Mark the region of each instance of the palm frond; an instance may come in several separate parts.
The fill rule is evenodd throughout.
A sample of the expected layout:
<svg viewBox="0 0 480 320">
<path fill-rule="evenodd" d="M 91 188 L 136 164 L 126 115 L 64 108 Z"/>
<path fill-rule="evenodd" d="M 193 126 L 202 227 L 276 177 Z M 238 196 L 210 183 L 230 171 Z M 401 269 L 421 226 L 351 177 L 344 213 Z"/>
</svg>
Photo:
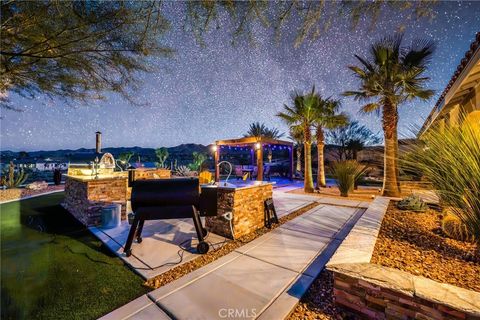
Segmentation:
<svg viewBox="0 0 480 320">
<path fill-rule="evenodd" d="M 434 41 L 427 39 L 415 39 L 409 47 L 405 48 L 404 52 L 401 58 L 402 64 L 407 68 L 420 67 L 424 67 L 428 63 L 429 63 L 434 52 L 436 47 L 436 45 Z"/>
<path fill-rule="evenodd" d="M 279 113 L 277 113 L 276 116 L 282 119 L 286 124 L 291 125 L 297 122 L 297 119 L 294 117 L 288 114 L 281 112 Z"/>
<path fill-rule="evenodd" d="M 348 66 L 348 68 L 354 72 L 359 78 L 365 78 L 367 77 L 367 73 L 362 69 L 360 67 L 354 66 Z"/>
<path fill-rule="evenodd" d="M 333 116 L 329 118 L 325 121 L 323 126 L 328 129 L 332 129 L 348 125 L 349 121 L 349 119 L 348 115 L 344 113 L 340 113 Z"/>
<path fill-rule="evenodd" d="M 358 66 L 348 66 L 354 73 L 360 81 L 357 91 L 350 90 L 343 92 L 343 96 L 351 96 L 357 101 L 371 102 L 370 99 L 376 98 L 376 102 L 364 105 L 361 109 L 361 113 L 369 113 L 373 111 L 380 112 L 381 104 L 386 101 L 397 106 L 407 100 L 411 100 L 416 98 L 424 100 L 432 97 L 433 91 L 426 88 L 426 82 L 430 79 L 424 75 L 427 69 L 426 67 L 429 60 L 435 49 L 435 45 L 432 41 L 426 40 L 415 40 L 410 46 L 402 47 L 403 34 L 396 35 L 382 38 L 371 46 L 369 59 L 364 59 L 355 54 L 355 56 L 360 63 Z"/>
<path fill-rule="evenodd" d="M 367 60 L 355 54 L 354 56 L 360 61 L 360 62 L 368 71 L 373 72 L 375 71 L 375 67 Z"/>
<path fill-rule="evenodd" d="M 375 112 L 373 111 L 379 112 L 380 106 L 379 104 L 375 103 L 369 103 L 361 107 L 360 111 L 363 113 L 368 113 Z"/>
</svg>

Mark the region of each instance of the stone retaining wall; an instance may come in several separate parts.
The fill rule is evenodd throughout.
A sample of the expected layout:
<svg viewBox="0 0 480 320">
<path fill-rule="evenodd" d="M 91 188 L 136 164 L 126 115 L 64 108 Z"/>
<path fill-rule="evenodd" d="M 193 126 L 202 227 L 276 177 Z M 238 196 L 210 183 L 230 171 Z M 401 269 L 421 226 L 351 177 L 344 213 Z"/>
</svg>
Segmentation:
<svg viewBox="0 0 480 320">
<path fill-rule="evenodd" d="M 370 263 L 372 255 L 384 215 L 388 207 L 389 199 L 384 197 L 377 197 L 371 204 L 342 243 L 327 265 L 327 269 L 333 273 L 334 279 L 334 298 L 337 305 L 353 314 L 355 318 L 374 319 L 480 319 L 480 293 L 435 281 L 419 276 L 415 276 L 407 272 Z"/>
<path fill-rule="evenodd" d="M 334 287 L 335 303 L 347 311 L 351 312 L 357 317 L 372 319 L 480 319 L 480 293 L 450 285 L 444 284 L 399 270 L 372 264 L 347 264 L 338 265 L 331 269 L 334 275 Z"/>
<path fill-rule="evenodd" d="M 218 216 L 214 217 L 206 217 L 206 228 L 213 233 L 229 238 L 236 239 L 253 232 L 261 228 L 265 225 L 264 214 L 264 200 L 272 198 L 273 188 L 270 183 L 265 185 L 246 188 L 232 189 L 218 189 L 217 201 L 218 205 Z M 228 212 L 232 212 L 233 218 L 232 222 L 234 235 L 232 235 L 229 221 L 222 217 L 221 215 Z"/>
</svg>

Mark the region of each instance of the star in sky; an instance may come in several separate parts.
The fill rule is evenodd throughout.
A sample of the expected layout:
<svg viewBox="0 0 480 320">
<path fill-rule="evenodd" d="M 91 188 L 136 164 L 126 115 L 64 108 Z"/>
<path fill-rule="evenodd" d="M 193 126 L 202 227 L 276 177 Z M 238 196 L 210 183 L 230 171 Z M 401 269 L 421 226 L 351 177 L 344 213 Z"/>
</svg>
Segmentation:
<svg viewBox="0 0 480 320">
<path fill-rule="evenodd" d="M 179 22 L 183 13 L 178 4 L 169 3 L 166 13 L 172 22 L 172 29 L 165 36 L 165 43 L 177 51 L 172 59 L 151 59 L 151 65 L 157 71 L 143 76 L 143 83 L 137 98 L 148 103 L 148 106 L 133 106 L 118 96 L 108 95 L 108 99 L 70 106 L 60 101 L 51 101 L 42 97 L 30 100 L 14 96 L 12 100 L 23 112 L 1 110 L 1 149 L 20 151 L 87 148 L 94 147 L 94 132 L 103 131 L 103 145 L 107 147 L 130 146 L 157 147 L 191 143 L 209 144 L 216 140 L 243 136 L 251 122 L 259 121 L 287 132 L 287 127 L 275 116 L 289 101 L 290 92 L 295 89 L 306 91 L 314 85 L 322 95 L 342 98 L 343 110 L 375 132 L 381 132 L 380 120 L 375 114 L 363 115 L 358 113 L 360 105 L 349 98 L 341 97 L 343 91 L 356 89 L 358 84 L 347 65 L 356 63 L 354 54 L 366 56 L 370 44 L 383 36 L 393 34 L 403 23 L 406 43 L 416 37 L 433 39 L 438 45 L 427 75 L 431 77 L 430 86 L 437 94 L 428 102 L 414 102 L 400 107 L 399 133 L 401 137 L 412 137 L 421 125 L 449 80 L 480 27 L 480 2 L 443 2 L 437 8 L 437 16 L 434 20 L 406 21 L 402 13 L 390 12 L 379 19 L 375 30 L 369 30 L 365 23 L 353 31 L 348 24 L 336 24 L 316 41 L 307 41 L 295 49 L 292 40 L 297 30 L 285 30 L 280 42 L 274 41 L 270 30 L 261 29 L 255 30 L 255 45 L 242 43 L 236 46 L 230 44 L 230 35 L 222 30 L 209 32 L 205 37 L 206 47 L 199 46 L 192 34 L 184 32 Z"/>
</svg>

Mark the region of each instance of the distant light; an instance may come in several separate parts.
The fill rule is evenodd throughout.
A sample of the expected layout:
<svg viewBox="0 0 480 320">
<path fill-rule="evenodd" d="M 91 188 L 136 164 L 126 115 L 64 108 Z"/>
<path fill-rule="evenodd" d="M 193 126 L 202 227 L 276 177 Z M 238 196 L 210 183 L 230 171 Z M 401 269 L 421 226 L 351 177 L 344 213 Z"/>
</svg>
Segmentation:
<svg viewBox="0 0 480 320">
<path fill-rule="evenodd" d="M 215 152 L 219 149 L 218 148 L 217 145 L 213 145 L 212 147 L 212 151 Z"/>
<path fill-rule="evenodd" d="M 261 144 L 260 143 L 256 143 L 255 145 L 255 149 L 258 150 L 261 148 Z"/>
</svg>

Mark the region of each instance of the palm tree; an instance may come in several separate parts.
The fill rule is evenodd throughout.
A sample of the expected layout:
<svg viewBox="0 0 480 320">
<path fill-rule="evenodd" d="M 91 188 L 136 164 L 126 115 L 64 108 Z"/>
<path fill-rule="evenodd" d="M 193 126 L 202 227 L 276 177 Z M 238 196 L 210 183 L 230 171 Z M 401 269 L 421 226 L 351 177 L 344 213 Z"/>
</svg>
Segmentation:
<svg viewBox="0 0 480 320">
<path fill-rule="evenodd" d="M 249 130 L 247 132 L 244 136 L 245 137 L 250 137 L 252 136 L 257 138 L 258 139 L 263 137 L 266 138 L 275 139 L 279 139 L 285 134 L 280 132 L 277 128 L 268 128 L 265 124 L 257 122 L 255 122 L 250 124 Z M 271 162 L 272 158 L 272 150 L 269 146 L 268 151 L 268 161 Z"/>
<path fill-rule="evenodd" d="M 400 196 L 400 189 L 398 175 L 398 135 L 397 131 L 398 119 L 398 108 L 402 103 L 416 99 L 427 100 L 435 93 L 431 90 L 426 89 L 425 85 L 429 78 L 424 75 L 429 61 L 434 51 L 435 46 L 432 41 L 422 40 L 417 40 L 408 46 L 402 46 L 402 34 L 391 37 L 386 37 L 371 46 L 370 55 L 367 59 L 355 55 L 361 66 L 348 66 L 360 81 L 360 88 L 356 91 L 346 91 L 343 95 L 352 96 L 357 100 L 368 102 L 360 109 L 366 113 L 382 111 L 382 125 L 384 133 L 384 167 L 383 196 Z"/>
<path fill-rule="evenodd" d="M 327 131 L 326 136 L 327 143 L 336 146 L 337 152 L 337 158 L 339 161 L 344 160 L 357 160 L 357 154 L 367 146 L 377 144 L 381 142 L 381 138 L 365 126 L 360 124 L 358 121 L 352 121 L 346 125 L 338 127 L 332 130 Z"/>
<path fill-rule="evenodd" d="M 285 111 L 277 114 L 288 126 L 297 128 L 293 130 L 303 130 L 304 157 L 304 191 L 310 193 L 314 191 L 312 172 L 312 167 L 311 150 L 312 138 L 311 129 L 316 118 L 315 105 L 318 99 L 317 99 L 314 89 L 306 94 L 302 94 L 295 92 L 290 96 L 294 105 L 290 106 L 284 105 Z"/>
<path fill-rule="evenodd" d="M 328 98 L 329 99 L 324 99 L 320 94 L 316 94 L 316 101 L 314 109 L 315 115 L 314 124 L 317 148 L 317 157 L 318 161 L 317 170 L 317 188 L 324 187 L 326 186 L 325 171 L 324 163 L 325 129 L 333 129 L 337 127 L 343 126 L 348 123 L 348 117 L 343 113 L 337 114 L 338 111 L 341 105 L 340 101 Z M 312 91 L 313 93 L 314 87 Z"/>
<path fill-rule="evenodd" d="M 263 137 L 274 139 L 278 139 L 282 137 L 284 134 L 279 132 L 280 131 L 276 128 L 269 128 L 263 123 L 257 122 L 255 122 L 250 124 L 248 131 L 244 135 L 244 137 L 249 137 L 253 136 L 258 138 Z"/>
<path fill-rule="evenodd" d="M 301 156 L 302 152 L 303 136 L 303 130 L 297 126 L 293 126 L 289 128 L 289 139 L 295 142 L 296 154 L 296 171 L 297 173 L 301 173 Z"/>
</svg>

